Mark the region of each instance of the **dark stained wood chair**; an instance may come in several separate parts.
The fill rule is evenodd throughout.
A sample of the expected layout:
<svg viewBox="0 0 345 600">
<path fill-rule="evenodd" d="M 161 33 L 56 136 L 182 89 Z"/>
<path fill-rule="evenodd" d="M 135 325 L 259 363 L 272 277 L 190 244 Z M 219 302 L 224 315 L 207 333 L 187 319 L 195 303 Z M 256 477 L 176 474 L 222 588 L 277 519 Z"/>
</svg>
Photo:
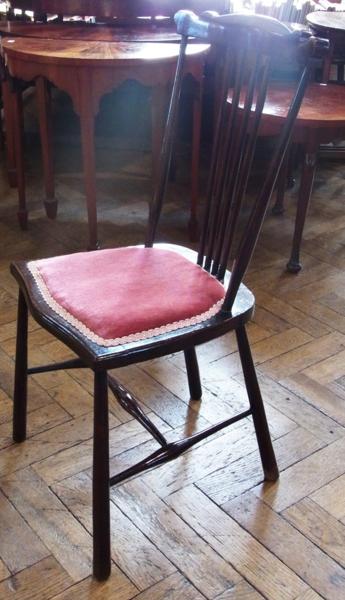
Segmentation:
<svg viewBox="0 0 345 600">
<path fill-rule="evenodd" d="M 276 35 L 247 27 L 245 18 L 233 26 L 231 20 L 214 24 L 199 20 L 190 12 L 182 11 L 176 15 L 177 27 L 182 39 L 165 134 L 162 146 L 160 176 L 151 206 L 146 244 L 142 246 L 94 251 L 34 261 L 13 263 L 11 269 L 20 287 L 19 297 L 14 402 L 13 436 L 15 441 L 24 442 L 26 434 L 27 375 L 53 370 L 86 367 L 94 371 L 93 532 L 94 553 L 93 574 L 99 580 L 108 578 L 111 569 L 109 487 L 172 459 L 213 433 L 252 415 L 265 479 L 273 481 L 278 478 L 278 470 L 245 327 L 253 312 L 254 296 L 241 282 L 254 250 L 277 174 L 283 158 L 307 83 L 313 55 L 320 46 L 315 38 L 301 40 L 295 35 Z M 211 158 L 207 205 L 198 254 L 177 246 L 154 244 L 167 181 L 178 108 L 186 46 L 191 35 L 223 48 L 224 61 L 221 83 L 222 96 Z M 185 357 L 191 399 L 200 400 L 202 394 L 195 346 L 235 330 L 249 401 L 248 409 L 185 439 L 169 443 L 143 412 L 138 401 L 108 371 L 116 368 L 182 351 Z M 288 115 L 284 122 L 263 183 L 250 203 L 251 209 L 242 213 L 241 208 L 251 170 L 267 87 L 272 55 L 297 52 L 304 64 Z M 114 476 L 109 474 L 108 412 L 108 386 L 125 410 L 140 421 L 158 443 L 158 449 L 135 465 Z M 75 352 L 77 358 L 63 363 L 27 368 L 28 308 L 36 321 Z M 245 108 L 238 120 L 242 85 L 246 85 Z M 227 92 L 232 82 L 234 98 L 231 113 L 227 103 Z M 233 261 L 232 273 L 226 271 L 230 256 Z M 244 224 L 242 217 L 246 214 L 249 220 Z"/>
</svg>

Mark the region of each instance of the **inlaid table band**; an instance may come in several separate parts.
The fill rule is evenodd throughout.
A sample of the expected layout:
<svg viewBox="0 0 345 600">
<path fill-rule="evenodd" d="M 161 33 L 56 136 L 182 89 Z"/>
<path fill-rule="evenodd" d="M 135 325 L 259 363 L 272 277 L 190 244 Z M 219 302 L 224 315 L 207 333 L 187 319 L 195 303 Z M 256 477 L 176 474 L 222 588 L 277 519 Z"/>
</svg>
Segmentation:
<svg viewBox="0 0 345 600">
<path fill-rule="evenodd" d="M 167 93 L 172 81 L 179 50 L 178 43 L 107 42 L 74 40 L 47 40 L 17 37 L 3 39 L 2 50 L 9 74 L 15 80 L 32 81 L 36 79 L 39 105 L 48 105 L 43 81 L 47 80 L 70 95 L 74 108 L 80 119 L 85 186 L 89 229 L 89 248 L 94 248 L 98 246 L 94 138 L 95 117 L 98 111 L 101 98 L 128 79 L 133 79 L 152 89 L 153 99 L 152 106 L 156 145 L 160 142 L 163 125 Z M 16 157 L 18 174 L 19 214 L 22 226 L 26 224 L 27 216 L 21 142 L 21 93 L 15 91 Z M 192 76 L 200 88 L 208 45 L 193 44 L 188 47 L 185 72 Z M 196 93 L 198 113 L 195 121 L 197 125 L 193 143 L 194 153 L 193 159 L 194 181 L 192 192 L 192 204 L 196 194 L 196 184 L 200 131 L 200 93 Z M 52 201 L 51 213 L 54 213 L 55 198 L 46 199 Z M 192 205 L 192 218 L 195 217 L 195 201 Z M 44 119 L 45 111 L 40 110 Z"/>
</svg>

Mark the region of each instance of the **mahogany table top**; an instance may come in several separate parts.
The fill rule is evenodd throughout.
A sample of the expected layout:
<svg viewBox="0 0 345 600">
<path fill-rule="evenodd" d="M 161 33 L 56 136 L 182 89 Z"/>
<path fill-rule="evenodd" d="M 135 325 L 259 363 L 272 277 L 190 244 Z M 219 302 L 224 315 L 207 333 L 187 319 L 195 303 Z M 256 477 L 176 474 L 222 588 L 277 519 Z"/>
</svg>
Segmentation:
<svg viewBox="0 0 345 600">
<path fill-rule="evenodd" d="M 144 25 L 136 27 L 123 27 L 112 25 L 108 25 L 90 24 L 77 22 L 55 23 L 39 23 L 12 21 L 0 21 L 0 36 L 26 37 L 46 39 L 62 39 L 106 41 L 168 42 L 179 41 L 180 37 L 172 27 L 149 25 Z"/>
<path fill-rule="evenodd" d="M 41 63 L 79 65 L 89 66 L 99 64 L 111 66 L 129 63 L 148 63 L 175 62 L 179 52 L 179 45 L 175 43 L 151 42 L 129 42 L 125 41 L 115 42 L 72 40 L 57 40 L 19 37 L 17 38 L 5 38 L 2 42 L 2 49 L 7 57 L 16 58 L 22 61 L 32 61 Z M 201 44 L 192 44 L 187 49 L 187 55 L 191 57 L 207 51 L 209 45 Z"/>
<path fill-rule="evenodd" d="M 345 12 L 335 11 L 337 12 L 321 11 L 314 11 L 316 12 L 309 13 L 306 17 L 308 24 L 315 29 L 321 32 L 323 30 L 332 30 L 345 33 Z"/>
<path fill-rule="evenodd" d="M 295 127 L 301 126 L 316 127 L 327 127 L 336 125 L 345 126 L 345 86 L 339 86 L 335 84 L 321 84 L 315 83 L 308 86 L 298 115 Z M 279 84 L 275 85 L 273 84 L 269 87 L 264 109 L 264 118 L 270 118 L 277 119 L 286 117 L 288 108 L 293 91 L 292 87 Z"/>
</svg>

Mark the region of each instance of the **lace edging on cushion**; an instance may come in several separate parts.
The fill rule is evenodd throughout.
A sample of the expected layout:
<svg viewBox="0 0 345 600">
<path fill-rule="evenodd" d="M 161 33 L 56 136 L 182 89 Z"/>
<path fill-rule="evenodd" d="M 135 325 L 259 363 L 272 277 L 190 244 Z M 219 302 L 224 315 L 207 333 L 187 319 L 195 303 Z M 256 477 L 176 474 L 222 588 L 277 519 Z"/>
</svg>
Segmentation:
<svg viewBox="0 0 345 600">
<path fill-rule="evenodd" d="M 167 333 L 203 322 L 216 315 L 219 311 L 223 303 L 223 299 L 219 300 L 206 311 L 198 315 L 170 323 L 162 326 L 117 338 L 109 339 L 99 336 L 60 305 L 52 296 L 35 262 L 31 262 L 27 265 L 33 277 L 40 293 L 43 299 L 50 308 L 58 315 L 80 332 L 84 337 L 100 346 L 109 347 L 120 345 L 142 340 Z"/>
</svg>

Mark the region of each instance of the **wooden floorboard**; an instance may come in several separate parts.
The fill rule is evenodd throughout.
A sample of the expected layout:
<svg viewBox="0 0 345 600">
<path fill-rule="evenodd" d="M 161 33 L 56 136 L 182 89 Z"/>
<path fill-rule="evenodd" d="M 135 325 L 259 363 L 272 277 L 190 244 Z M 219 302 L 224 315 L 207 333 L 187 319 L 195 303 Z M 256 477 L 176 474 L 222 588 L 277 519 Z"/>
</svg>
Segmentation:
<svg viewBox="0 0 345 600">
<path fill-rule="evenodd" d="M 297 191 L 288 192 L 286 213 L 281 217 L 267 216 L 263 233 L 246 280 L 257 297 L 257 311 L 248 329 L 281 474 L 279 482 L 264 484 L 252 423 L 249 419 L 221 432 L 173 462 L 115 488 L 111 491 L 112 575 L 106 583 L 96 583 L 91 576 L 92 373 L 82 370 L 34 375 L 29 384 L 28 440 L 18 446 L 11 440 L 11 420 L 16 321 L 17 285 L 8 272 L 11 259 L 35 258 L 85 249 L 86 225 L 81 173 L 71 170 L 63 148 L 58 147 L 57 195 L 60 201 L 57 220 L 48 221 L 42 207 L 43 192 L 37 148 L 28 159 L 28 201 L 30 213 L 29 231 L 19 231 L 16 219 L 16 191 L 9 188 L 3 171 L 0 181 L 0 600 L 244 600 L 341 600 L 345 595 L 345 234 L 343 165 L 339 162 L 323 163 L 318 170 L 315 191 L 306 227 L 302 258 L 305 269 L 297 275 L 286 274 L 284 267 L 289 255 Z M 184 356 L 176 355 L 119 370 L 118 378 L 140 398 L 144 409 L 170 440 L 197 431 L 246 406 L 246 394 L 235 337 L 226 336 L 198 349 L 204 392 L 202 402 L 189 401 Z M 149 154 L 140 157 L 100 152 L 105 162 L 98 177 L 100 236 L 104 247 L 143 242 L 150 185 L 145 175 L 150 168 Z M 149 435 L 110 398 L 110 445 L 111 467 L 113 474 L 157 448 Z M 188 189 L 176 180 L 169 195 L 159 239 L 187 243 Z M 71 352 L 30 319 L 29 358 L 32 365 L 71 358 Z M 79 148 L 70 147 L 69 152 L 76 156 Z"/>
</svg>

